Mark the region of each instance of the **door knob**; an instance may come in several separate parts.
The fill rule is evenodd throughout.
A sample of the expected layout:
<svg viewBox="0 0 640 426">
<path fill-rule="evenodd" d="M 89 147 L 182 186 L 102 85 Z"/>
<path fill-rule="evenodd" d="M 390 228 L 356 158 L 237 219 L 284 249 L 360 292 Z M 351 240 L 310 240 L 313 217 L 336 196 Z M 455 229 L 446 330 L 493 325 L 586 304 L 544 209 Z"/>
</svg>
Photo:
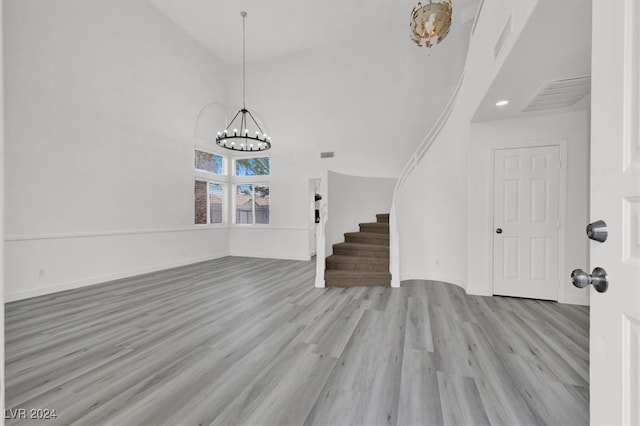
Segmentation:
<svg viewBox="0 0 640 426">
<path fill-rule="evenodd" d="M 501 234 L 503 232 L 502 228 L 497 228 L 495 232 L 498 234 Z"/>
<path fill-rule="evenodd" d="M 573 285 L 579 288 L 583 288 L 591 284 L 593 285 L 597 292 L 603 293 L 607 291 L 608 287 L 608 280 L 606 271 L 603 268 L 597 267 L 593 269 L 592 274 L 587 273 L 581 269 L 576 269 L 572 271 L 571 278 Z"/>
<path fill-rule="evenodd" d="M 607 225 L 604 221 L 598 220 L 588 225 L 586 229 L 586 233 L 589 238 L 596 241 L 601 242 L 605 242 L 607 238 L 608 234 L 608 230 Z"/>
</svg>

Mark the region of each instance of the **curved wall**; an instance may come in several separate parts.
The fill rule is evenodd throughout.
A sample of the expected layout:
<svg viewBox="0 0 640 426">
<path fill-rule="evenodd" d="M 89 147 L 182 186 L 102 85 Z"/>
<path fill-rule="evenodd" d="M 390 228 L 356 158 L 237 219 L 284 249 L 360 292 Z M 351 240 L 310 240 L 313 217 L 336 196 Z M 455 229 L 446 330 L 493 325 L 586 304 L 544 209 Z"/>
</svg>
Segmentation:
<svg viewBox="0 0 640 426">
<path fill-rule="evenodd" d="M 400 279 L 426 279 L 444 281 L 467 288 L 468 207 L 468 170 L 470 135 L 470 124 L 474 113 L 520 33 L 537 5 L 537 1 L 525 2 L 488 2 L 484 4 L 469 47 L 464 79 L 459 90 L 457 100 L 446 123 L 424 157 L 396 195 L 396 209 L 400 249 Z M 511 34 L 505 39 L 503 48 L 496 58 L 494 48 L 508 19 L 511 18 Z"/>
</svg>

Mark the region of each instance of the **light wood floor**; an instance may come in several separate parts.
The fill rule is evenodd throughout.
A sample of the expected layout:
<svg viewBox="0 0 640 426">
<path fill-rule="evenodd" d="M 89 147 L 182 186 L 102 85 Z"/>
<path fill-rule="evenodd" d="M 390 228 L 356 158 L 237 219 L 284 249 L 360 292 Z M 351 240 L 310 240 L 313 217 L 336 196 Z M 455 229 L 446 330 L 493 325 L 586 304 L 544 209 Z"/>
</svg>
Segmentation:
<svg viewBox="0 0 640 426">
<path fill-rule="evenodd" d="M 469 296 L 456 286 L 434 282 L 404 282 L 401 289 L 379 288 L 313 289 L 315 263 L 230 257 L 208 262 L 7 304 L 6 309 L 6 408 L 55 409 L 58 417 L 40 424 L 187 425 L 211 424 L 280 425 L 423 425 L 542 424 L 583 425 L 588 423 L 588 308 L 541 301 Z M 8 425 L 25 423 L 6 419 Z"/>
</svg>

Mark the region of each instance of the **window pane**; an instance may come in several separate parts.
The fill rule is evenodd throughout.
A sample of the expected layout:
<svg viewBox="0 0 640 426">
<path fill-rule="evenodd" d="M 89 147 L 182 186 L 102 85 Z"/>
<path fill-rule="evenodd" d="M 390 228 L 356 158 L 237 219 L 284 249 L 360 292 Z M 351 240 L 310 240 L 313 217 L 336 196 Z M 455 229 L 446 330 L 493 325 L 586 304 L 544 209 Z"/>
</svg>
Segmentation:
<svg viewBox="0 0 640 426">
<path fill-rule="evenodd" d="M 255 186 L 255 224 L 269 224 L 269 186 Z"/>
<path fill-rule="evenodd" d="M 196 169 L 220 175 L 224 174 L 223 173 L 223 160 L 222 156 L 217 155 L 199 150 L 195 150 L 195 167 Z"/>
<path fill-rule="evenodd" d="M 262 157 L 260 158 L 237 159 L 235 162 L 236 166 L 236 176 L 243 176 L 266 175 L 270 174 L 270 157 Z"/>
<path fill-rule="evenodd" d="M 194 191 L 195 199 L 195 205 L 194 224 L 207 224 L 207 183 L 203 181 L 195 181 Z"/>
<path fill-rule="evenodd" d="M 209 183 L 209 192 L 210 214 L 210 222 L 208 223 L 215 224 L 222 223 L 222 202 L 223 192 L 221 184 Z"/>
<path fill-rule="evenodd" d="M 236 185 L 236 224 L 253 224 L 253 209 L 252 205 L 253 197 L 253 185 L 251 184 Z"/>
</svg>

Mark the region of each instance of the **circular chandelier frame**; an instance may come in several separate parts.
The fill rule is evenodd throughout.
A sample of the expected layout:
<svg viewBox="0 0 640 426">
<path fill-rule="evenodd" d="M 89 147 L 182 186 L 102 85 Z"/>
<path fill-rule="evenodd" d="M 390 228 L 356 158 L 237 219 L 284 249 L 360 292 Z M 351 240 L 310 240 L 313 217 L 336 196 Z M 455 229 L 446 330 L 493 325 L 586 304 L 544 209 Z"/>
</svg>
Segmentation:
<svg viewBox="0 0 640 426">
<path fill-rule="evenodd" d="M 246 107 L 246 51 L 245 20 L 248 12 L 242 11 L 241 15 L 243 19 L 243 107 L 236 113 L 234 117 L 223 131 L 217 133 L 216 140 L 216 144 L 221 147 L 229 150 L 246 152 L 257 151 L 265 151 L 271 148 L 271 139 L 261 128 L 251 112 Z"/>
</svg>

